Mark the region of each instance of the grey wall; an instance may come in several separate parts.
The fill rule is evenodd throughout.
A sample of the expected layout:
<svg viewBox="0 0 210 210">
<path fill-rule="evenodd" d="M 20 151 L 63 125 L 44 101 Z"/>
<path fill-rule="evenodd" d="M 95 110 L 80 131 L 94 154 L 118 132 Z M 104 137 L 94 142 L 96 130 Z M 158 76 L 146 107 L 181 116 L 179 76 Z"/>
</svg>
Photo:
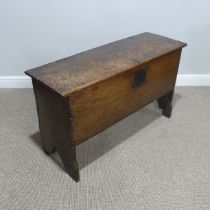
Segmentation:
<svg viewBox="0 0 210 210">
<path fill-rule="evenodd" d="M 0 0 L 0 76 L 5 75 L 23 75 L 24 70 L 44 64 L 109 42 L 146 31 L 157 33 L 188 42 L 188 47 L 184 49 L 183 57 L 180 68 L 180 73 L 196 73 L 200 74 L 205 73 L 210 73 L 210 0 L 202 0 L 198 1 L 194 0 L 176 0 L 172 1 L 166 0 L 86 0 L 35 0 L 37 1 L 23 0 L 16 1 L 8 0 Z"/>
</svg>

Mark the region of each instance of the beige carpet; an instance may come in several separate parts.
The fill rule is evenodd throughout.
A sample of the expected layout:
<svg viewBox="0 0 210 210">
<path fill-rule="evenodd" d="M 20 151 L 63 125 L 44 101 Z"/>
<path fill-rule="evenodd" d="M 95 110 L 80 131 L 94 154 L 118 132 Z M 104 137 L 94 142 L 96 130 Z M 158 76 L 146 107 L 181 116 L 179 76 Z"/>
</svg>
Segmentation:
<svg viewBox="0 0 210 210">
<path fill-rule="evenodd" d="M 0 90 L 0 209 L 35 209 L 42 210 L 53 209 L 57 210 L 61 209 L 84 210 L 89 209 L 93 210 L 108 209 L 124 210 L 141 209 L 210 209 L 210 87 L 178 87 L 176 91 L 172 118 L 168 119 L 162 116 L 157 104 L 153 103 L 79 146 L 77 152 L 81 181 L 76 184 L 64 171 L 58 155 L 46 156 L 40 146 L 40 141 L 34 97 L 32 90 L 28 89 L 23 90 Z"/>
</svg>

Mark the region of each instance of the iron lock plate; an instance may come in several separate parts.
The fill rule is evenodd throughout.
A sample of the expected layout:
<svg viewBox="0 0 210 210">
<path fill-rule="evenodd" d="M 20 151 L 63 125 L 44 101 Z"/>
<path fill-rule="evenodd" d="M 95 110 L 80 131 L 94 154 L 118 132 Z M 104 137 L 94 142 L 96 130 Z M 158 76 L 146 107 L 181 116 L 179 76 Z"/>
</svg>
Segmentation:
<svg viewBox="0 0 210 210">
<path fill-rule="evenodd" d="M 146 81 L 146 77 L 148 69 L 149 68 L 143 68 L 139 70 L 136 72 L 135 71 L 133 82 L 133 87 L 137 87 L 141 85 Z"/>
</svg>

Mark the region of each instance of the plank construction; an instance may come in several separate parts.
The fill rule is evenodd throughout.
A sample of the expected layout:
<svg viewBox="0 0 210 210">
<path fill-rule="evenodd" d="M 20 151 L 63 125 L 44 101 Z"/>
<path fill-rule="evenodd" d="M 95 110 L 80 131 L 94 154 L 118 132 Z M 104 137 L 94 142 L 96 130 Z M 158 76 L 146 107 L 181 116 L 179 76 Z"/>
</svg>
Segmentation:
<svg viewBox="0 0 210 210">
<path fill-rule="evenodd" d="M 154 34 L 150 33 L 145 33 L 124 39 L 66 58 L 24 72 L 32 78 L 33 86 L 37 107 L 41 140 L 45 153 L 50 154 L 56 150 L 61 158 L 68 174 L 77 182 L 79 181 L 79 171 L 76 156 L 76 146 L 84 141 L 100 132 L 151 102 L 157 100 L 160 108 L 163 110 L 163 115 L 167 117 L 171 117 L 173 95 L 182 48 L 186 46 L 185 43 Z"/>
</svg>

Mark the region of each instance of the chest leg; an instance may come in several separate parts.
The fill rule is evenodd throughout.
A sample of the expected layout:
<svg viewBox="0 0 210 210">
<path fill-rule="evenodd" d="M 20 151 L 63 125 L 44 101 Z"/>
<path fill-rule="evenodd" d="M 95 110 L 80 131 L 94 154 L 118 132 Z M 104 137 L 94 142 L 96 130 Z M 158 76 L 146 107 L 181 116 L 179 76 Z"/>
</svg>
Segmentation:
<svg viewBox="0 0 210 210">
<path fill-rule="evenodd" d="M 172 103 L 174 92 L 174 90 L 171 91 L 157 100 L 158 102 L 159 107 L 163 110 L 162 113 L 165 116 L 169 118 L 170 118 L 170 117 L 172 113 Z"/>
<path fill-rule="evenodd" d="M 46 154 L 52 154 L 56 149 L 58 153 L 61 158 L 67 173 L 77 182 L 79 181 L 79 171 L 77 162 L 76 157 L 76 145 L 72 139 L 71 128 L 71 123 L 69 117 L 69 108 L 68 104 L 69 98 L 65 99 L 61 97 L 57 94 L 51 91 L 46 87 L 42 84 L 34 80 L 33 79 L 33 84 L 36 101 L 37 107 L 41 140 L 43 149 Z"/>
</svg>

